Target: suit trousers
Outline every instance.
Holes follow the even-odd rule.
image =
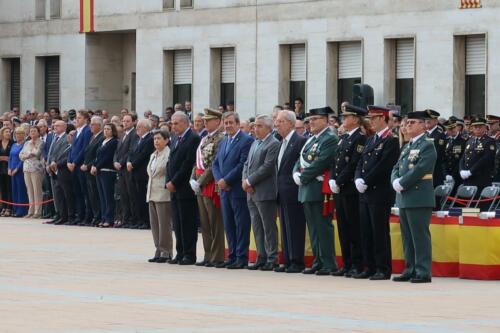
[[[94,176],[89,172],[85,172],[87,190],[89,201],[90,206],[92,213],[92,217],[97,220],[101,220],[101,212],[100,207],[99,194],[97,184],[96,176]]]
[[[52,187],[53,189],[51,177],[46,173],[44,173],[44,175],[42,185],[42,194],[44,202],[46,200],[53,199],[54,197]],[[54,201],[47,203],[42,206],[42,213],[44,217],[53,217],[55,213],[55,199]]]
[[[176,240],[176,256],[180,259],[185,258],[189,260],[195,261],[196,259],[197,227],[196,222],[196,199],[178,199],[173,197],[171,202],[172,204],[172,213],[173,223]]]
[[[392,274],[392,256],[391,249],[390,226],[389,221],[391,210],[391,204],[371,204],[364,202],[360,202],[360,206],[359,210],[361,219],[361,229],[362,243],[364,263],[369,272],[381,272],[388,276]]]
[[[246,198],[234,198],[226,193],[222,193],[221,200],[224,228],[228,245],[228,260],[231,262],[237,262],[243,264],[248,264],[248,252],[250,240],[250,217]]]
[[[102,221],[108,223],[113,224],[114,216],[114,207],[115,203],[114,198],[114,185],[116,178],[116,172],[108,171],[98,171],[96,178],[97,183],[100,202],[101,213],[101,217]]]
[[[334,237],[334,229],[332,221],[332,215],[324,216],[322,214],[322,201],[312,201],[310,202],[304,202],[303,204],[312,247],[315,258],[313,263],[313,267],[318,269],[335,270],[337,269],[337,265],[335,256]]]
[[[71,172],[67,168],[63,168],[58,170],[56,181],[56,186],[54,190],[55,197],[57,202],[57,209],[62,220],[75,219],[75,213],[74,196]]]
[[[278,234],[276,222],[276,212],[277,208],[275,200],[257,201],[250,199],[247,202],[251,220],[252,229],[254,234],[257,251],[257,262],[278,263]]]
[[[146,201],[147,191],[147,185],[148,181],[147,176],[145,177],[132,173],[133,199],[133,203],[135,219],[135,223],[141,225],[145,225],[149,226],[149,214],[148,205]]]
[[[88,196],[87,192],[85,174],[80,170],[77,165],[72,173],[74,194],[76,199],[75,206],[76,212],[79,220],[84,221],[88,218],[90,213],[88,210]]]
[[[304,267],[305,234],[306,223],[303,206],[300,202],[288,202],[280,200],[279,204],[280,208],[280,218],[282,242],[282,251],[286,267],[289,267],[292,263],[300,267]]]
[[[24,172],[24,178],[26,186],[29,201],[30,205],[27,213],[31,215],[35,214],[40,216],[42,212],[42,205],[39,203],[42,202],[43,194],[42,186],[43,182],[43,171],[38,171],[36,172]]]
[[[362,271],[362,256],[361,235],[360,226],[359,203],[359,196],[356,194],[344,194],[340,193],[335,195],[335,203],[337,224],[344,268],[348,270],[352,268]]]
[[[421,207],[417,208],[399,208],[400,220],[400,225],[402,237],[405,260],[405,269],[403,274],[411,275],[415,274],[421,277],[431,277],[432,253],[431,235],[429,228],[430,221],[432,214],[432,207]]]
[[[173,253],[173,244],[171,222],[171,202],[159,202],[149,201],[149,212],[151,228],[155,247],[155,253],[154,257],[160,257],[171,258]]]
[[[225,245],[224,240],[224,226],[222,220],[221,208],[216,208],[211,198],[205,197],[201,195],[197,195],[197,199],[202,235],[204,250],[204,260],[211,262],[220,262],[224,261],[224,249]]]
[[[133,189],[131,175],[126,169],[127,168],[122,168],[119,172],[119,176],[118,185],[120,196],[120,203],[122,215],[122,223],[127,224],[135,224],[135,217],[133,213],[133,204],[132,197]]]

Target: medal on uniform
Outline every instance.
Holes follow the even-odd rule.
[[[469,143],[466,147],[467,151],[470,147],[470,144]]]
[[[414,166],[415,165],[410,163],[408,166],[408,167],[410,170],[413,169]]]
[[[308,161],[311,161],[312,159],[312,155],[308,155],[307,157]]]
[[[357,148],[357,152],[360,153],[363,151],[364,147],[363,145],[358,145]]]
[[[494,151],[495,149],[495,145],[490,145],[490,150]]]

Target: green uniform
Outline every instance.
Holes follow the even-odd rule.
[[[432,249],[429,225],[432,214],[432,209],[435,204],[433,184],[433,172],[437,157],[436,151],[432,140],[427,138],[425,134],[414,142],[406,144],[401,153],[399,160],[392,170],[391,181],[398,179],[403,190],[396,195],[396,205],[399,209],[400,217],[400,225],[403,243],[403,247],[406,264],[403,274],[421,277],[431,277]]]
[[[331,270],[338,269],[335,258],[334,239],[334,233],[331,213],[327,216],[323,216],[323,203],[324,197],[322,190],[323,175],[325,170],[329,170],[333,162],[339,139],[329,127],[317,136],[319,137],[314,136],[308,139],[301,152],[301,159],[296,163],[294,172],[300,172],[299,200],[303,205],[315,260],[312,268]]]

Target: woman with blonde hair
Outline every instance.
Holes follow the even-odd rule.
[[[43,153],[44,143],[40,138],[40,132],[39,128],[35,126],[31,126],[29,130],[29,136],[32,140],[27,141],[24,146],[19,155],[20,158],[23,162],[24,179],[28,195],[30,206],[26,218],[41,218],[42,205],[41,204],[43,196],[43,192],[42,187],[44,172]]]

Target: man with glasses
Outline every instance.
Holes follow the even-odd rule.
[[[391,178],[393,188],[396,192],[396,206],[399,207],[400,224],[405,261],[405,269],[401,275],[393,278],[393,281],[400,282],[410,281],[414,283],[426,283],[431,282],[432,247],[429,226],[433,208],[435,204],[433,182],[433,172],[437,156],[432,139],[427,138],[425,120],[430,119],[427,111],[417,111],[408,113],[406,125],[410,142],[403,148],[397,164],[393,168]]]

